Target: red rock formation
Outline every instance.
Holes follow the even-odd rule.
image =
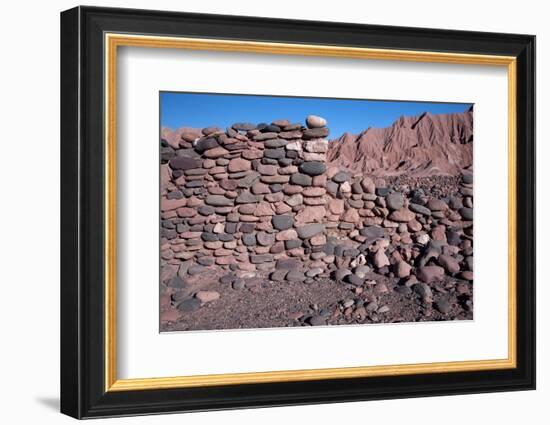
[[[388,128],[370,128],[357,135],[346,133],[330,143],[327,159],[330,164],[347,168],[353,171],[382,176],[407,174],[419,177],[437,175],[458,175],[462,169],[472,166],[473,160],[473,110],[471,109],[463,113],[443,114],[433,115],[428,112],[416,117],[401,117]]]

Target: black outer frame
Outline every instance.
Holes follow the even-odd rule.
[[[61,384],[61,412],[76,418],[83,418],[268,406],[306,404],[535,389],[535,36],[290,20],[108,8],[78,7],[61,13]],[[252,384],[198,388],[116,392],[104,392],[104,170],[104,53],[103,34],[111,32],[361,47],[517,56],[517,329],[517,368],[506,370],[426,374],[297,382]]]

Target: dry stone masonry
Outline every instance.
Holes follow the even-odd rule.
[[[288,324],[326,324],[384,320],[385,315],[392,321],[407,321],[406,312],[394,310],[395,297],[415,299],[423,315],[445,315],[453,312],[459,317],[470,318],[472,303],[473,257],[472,230],[473,210],[472,173],[466,170],[462,175],[414,179],[405,175],[387,178],[375,178],[335,166],[327,167],[328,135],[327,121],[311,114],[303,124],[281,119],[268,124],[236,123],[224,130],[216,127],[186,130],[161,140],[161,274],[163,323],[175,323],[181,316],[216,303],[227,289],[258,291],[263,282],[282,282],[287,285],[308,284],[322,280],[349,290],[351,296],[316,310],[288,312]],[[215,284],[224,289],[199,284],[208,275],[215,276]]]

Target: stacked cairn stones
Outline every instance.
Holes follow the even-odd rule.
[[[373,272],[399,281],[402,294],[417,293],[425,303],[433,302],[431,288],[435,283],[473,281],[473,197],[471,172],[467,171],[460,177],[445,180],[445,194],[438,189],[439,183],[423,187],[414,181],[401,183],[396,179],[375,179],[335,167],[327,167],[328,129],[324,118],[311,115],[306,118],[306,126],[280,119],[269,124],[236,123],[225,130],[215,127],[184,131],[179,140],[161,139],[161,259],[163,283],[169,285],[183,263],[186,271],[197,272],[206,267],[219,269],[229,277],[224,280],[233,283],[240,275],[263,275],[274,281],[307,282],[327,276],[351,287],[370,287]],[[450,311],[452,302],[437,307],[441,312]],[[471,288],[462,292],[471,295]]]

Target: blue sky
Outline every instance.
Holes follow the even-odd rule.
[[[187,127],[201,128],[211,126],[227,127],[236,122],[250,122],[256,124],[263,122],[269,123],[278,119],[287,119],[304,124],[306,116],[310,114],[319,115],[327,120],[331,138],[336,138],[345,132],[358,133],[370,127],[387,127],[402,115],[413,116],[426,112],[436,114],[443,113],[462,112],[468,109],[472,104],[451,103],[363,100],[316,98],[286,97],[246,95],[233,95],[167,92],[160,92],[161,110],[161,126],[170,128]]]

